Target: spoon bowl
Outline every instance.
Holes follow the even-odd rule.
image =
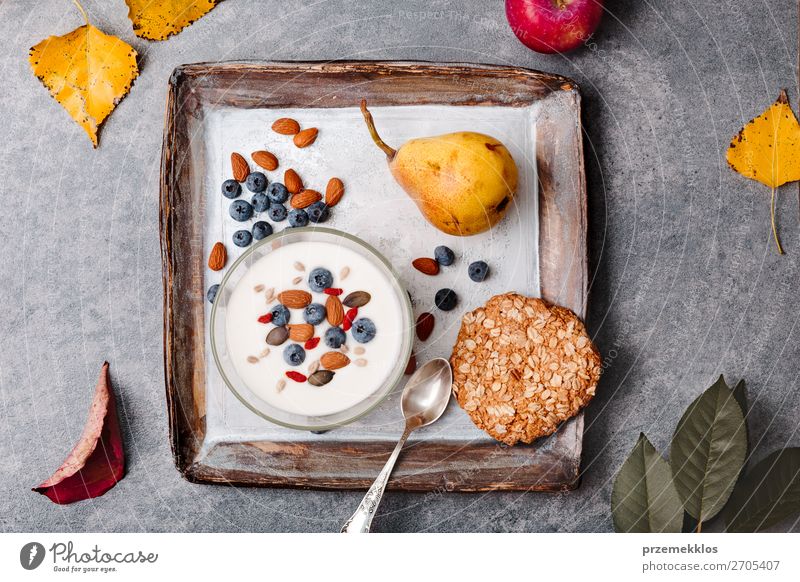
[[[449,402],[452,386],[452,376],[449,362],[442,358],[436,358],[428,362],[416,371],[406,384],[401,399],[401,409],[406,422],[415,422],[415,428],[427,426],[440,418]]]
[[[401,409],[406,422],[404,431],[384,467],[367,493],[356,511],[341,529],[342,533],[368,533],[379,504],[395,463],[406,440],[414,430],[431,424],[440,418],[445,410],[450,398],[452,386],[452,372],[449,362],[442,358],[435,358],[418,369],[407,382],[401,398]]]

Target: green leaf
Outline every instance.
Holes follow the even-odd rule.
[[[731,494],[745,459],[747,451],[747,440],[745,424],[741,408],[721,375],[720,379],[690,405],[681,419],[673,437],[670,454],[670,463],[675,486],[687,512],[696,519],[702,522],[714,517],[723,507]]]
[[[737,486],[724,513],[728,532],[755,532],[769,527],[784,519],[800,512],[800,447],[782,449],[772,453],[758,463],[745,475]]]
[[[613,520],[615,531],[640,533],[659,532],[680,533],[684,513],[682,505],[673,484],[668,464],[658,453],[644,434],[640,434],[639,440],[617,474],[613,486],[611,503]]]
[[[744,379],[741,379],[733,389],[733,395],[740,407],[744,418],[745,418],[745,434],[748,445],[746,454],[749,458],[750,447],[749,442],[749,428],[747,423],[747,419],[749,411],[747,396],[746,384]]]
[[[744,379],[741,379],[737,384],[733,390],[733,395],[740,407],[742,411],[743,416],[746,417],[748,413],[748,408],[746,384]]]

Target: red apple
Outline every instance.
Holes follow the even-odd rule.
[[[602,17],[604,0],[505,0],[507,19],[514,33],[523,44],[538,52],[545,53],[559,53],[573,50],[585,42],[597,28]]]

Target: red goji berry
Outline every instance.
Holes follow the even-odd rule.
[[[292,371],[288,371],[287,370],[286,375],[288,378],[300,383],[305,382],[307,380],[306,376],[298,372]]]
[[[268,313],[263,315],[258,318],[258,322],[261,323],[266,324],[271,322],[273,317],[272,313]]]
[[[326,294],[334,296],[338,296],[342,294],[343,293],[343,289],[339,288],[327,288],[322,291]]]
[[[316,348],[318,345],[320,341],[320,337],[313,337],[311,338],[305,342],[304,347],[306,350],[310,350]]]
[[[348,331],[351,327],[353,322],[358,314],[358,309],[359,308],[355,307],[348,310],[345,314],[342,327],[344,331]]]

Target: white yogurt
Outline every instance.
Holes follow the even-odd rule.
[[[276,407],[291,413],[313,416],[323,416],[343,411],[364,400],[385,384],[401,355],[403,332],[403,311],[401,300],[392,284],[370,260],[348,248],[331,243],[303,241],[284,245],[259,259],[252,264],[233,290],[228,303],[225,317],[227,349],[237,372],[246,385],[263,400]],[[286,377],[286,371],[297,371],[308,377],[309,366],[332,348],[324,344],[324,333],[330,326],[326,320],[315,326],[315,337],[321,337],[318,347],[306,351],[305,361],[300,366],[291,366],[283,358],[284,349],[293,342],[287,340],[282,346],[268,346],[264,340],[274,325],[258,323],[257,319],[278,304],[277,299],[267,304],[264,291],[256,292],[256,287],[274,288],[276,293],[290,289],[301,289],[312,293],[312,302],[325,305],[328,295],[311,291],[307,281],[309,273],[316,267],[327,268],[334,276],[333,286],[344,290],[341,300],[352,291],[367,291],[371,296],[369,303],[359,309],[357,318],[370,318],[376,326],[376,337],[367,343],[359,344],[348,330],[346,344],[351,364],[335,371],[332,381],[321,387],[296,382]],[[305,323],[302,309],[292,309],[289,324]],[[350,274],[340,281],[340,274],[346,266]],[[360,358],[366,360],[366,365],[358,366],[353,362]],[[279,380],[285,380],[285,389],[277,390]],[[294,265],[299,262],[306,268],[301,273]],[[363,354],[354,353],[358,347],[365,349]],[[269,348],[269,355],[263,356],[264,348]],[[302,280],[295,284],[293,280],[301,276]]]

